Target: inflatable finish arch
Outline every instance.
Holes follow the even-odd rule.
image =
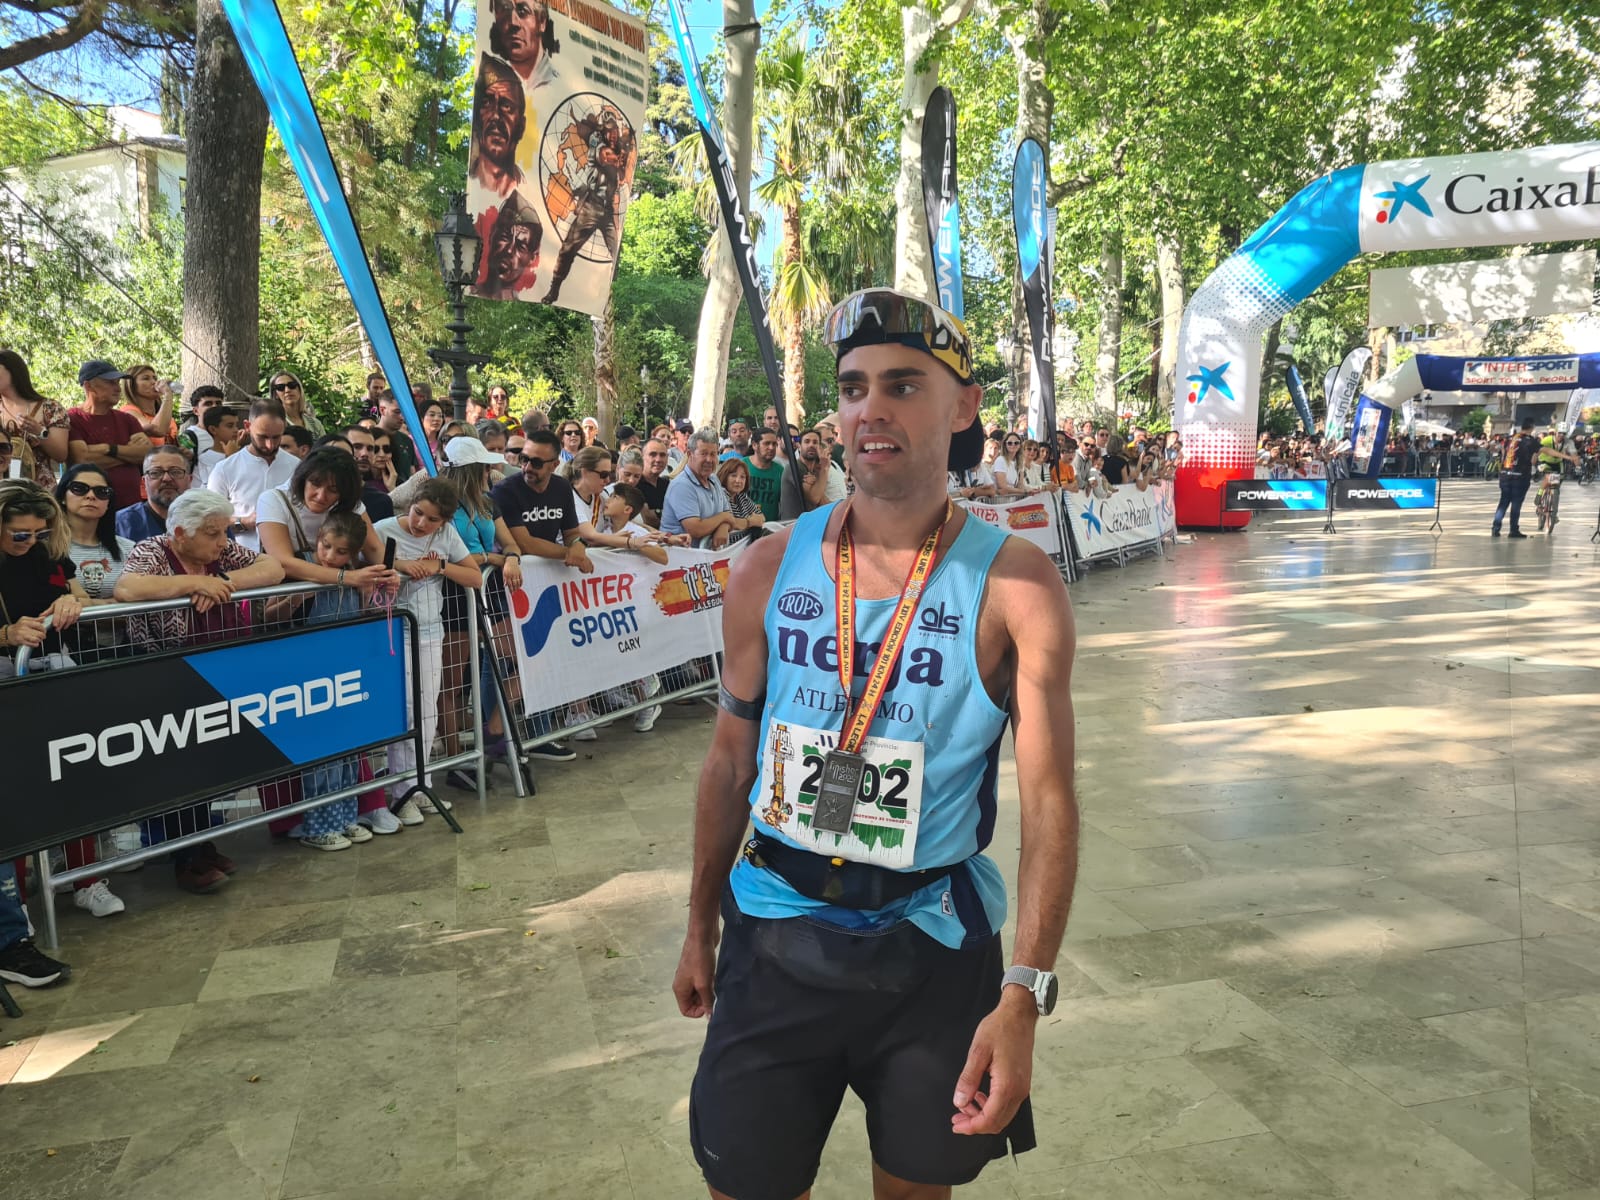
[[[1223,482],[1253,475],[1263,334],[1360,253],[1580,240],[1600,235],[1600,142],[1493,153],[1404,160],[1351,166],[1322,177],[1303,189],[1261,227],[1197,289],[1185,311],[1180,330],[1174,421],[1186,449],[1175,490],[1180,525],[1243,526],[1249,514],[1222,512]]]

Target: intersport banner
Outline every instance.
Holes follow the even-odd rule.
[[[1032,543],[1058,561],[1063,555],[1064,551],[1059,507],[1054,496],[1048,493],[1005,501],[964,500],[959,502],[971,515],[984,522]]]
[[[1027,411],[1030,436],[1055,441],[1050,435],[1056,424],[1055,374],[1052,353],[1047,201],[1048,169],[1041,146],[1032,138],[1022,140],[1015,155],[1013,183],[1013,218],[1030,343],[1030,378]]]
[[[487,299],[531,301],[598,315],[605,310],[616,265],[645,116],[648,72],[646,27],[642,21],[599,0],[478,0],[475,80],[468,160],[467,206],[483,244],[474,295]]]
[[[1070,525],[1072,537],[1080,559],[1090,560],[1123,550],[1151,544],[1176,533],[1176,517],[1172,485],[1162,480],[1142,491],[1133,484],[1118,485],[1109,499],[1079,492],[1061,492],[1062,505]]]
[[[524,556],[522,588],[508,592],[525,706],[529,712],[550,708],[633,682],[722,650],[722,600],[731,562],[743,544],[722,551],[669,548],[667,565],[659,565],[634,552],[591,549],[594,573],[582,576],[559,561]]]
[[[12,796],[33,798],[33,803],[9,805],[0,830],[0,860],[216,795],[345,753],[402,739],[408,728],[406,662],[412,627],[407,617],[379,618],[195,650],[112,660],[100,665],[18,678],[0,686],[12,743],[7,756],[7,784]]]

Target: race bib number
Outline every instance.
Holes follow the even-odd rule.
[[[768,728],[763,749],[761,784],[755,816],[763,825],[783,833],[799,845],[828,856],[895,869],[913,867],[922,802],[923,744],[868,736],[859,752],[864,761],[861,781],[848,830],[840,834],[813,830],[812,821],[828,753],[837,749],[839,733],[775,721]]]

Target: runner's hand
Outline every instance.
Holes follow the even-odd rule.
[[[673,992],[682,1015],[695,1019],[710,1016],[714,1002],[715,938],[706,939],[690,935],[685,940],[673,983]]]
[[[1003,995],[1000,1005],[986,1017],[975,1032],[967,1062],[956,1084],[953,1103],[957,1111],[952,1117],[952,1131],[962,1135],[1003,1133],[1030,1092],[1035,1028],[1037,1017],[1031,994],[1023,993],[1022,1002]],[[990,1079],[990,1091],[986,1094],[980,1090],[986,1073]]]

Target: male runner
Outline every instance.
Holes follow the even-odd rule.
[[[714,1199],[787,1200],[806,1197],[846,1086],[865,1101],[876,1200],[942,1200],[994,1158],[1035,1145],[1028,1097],[1035,1021],[1055,1003],[1053,974],[1076,874],[1078,816],[1072,785],[1074,727],[1068,682],[1076,634],[1060,573],[1037,548],[973,519],[945,498],[946,471],[973,466],[983,446],[967,333],[959,320],[927,302],[878,289],[849,297],[827,318],[826,338],[838,351],[839,422],[857,491],[852,499],[818,509],[741,553],[726,586],[722,709],[699,782],[689,926],[673,988],[683,1014],[711,1018],[690,1101],[692,1146]],[[998,932],[1006,918],[1006,890],[997,866],[981,854],[994,833],[999,752],[1008,720],[1013,724],[1023,832],[1012,968],[1006,972]]]

